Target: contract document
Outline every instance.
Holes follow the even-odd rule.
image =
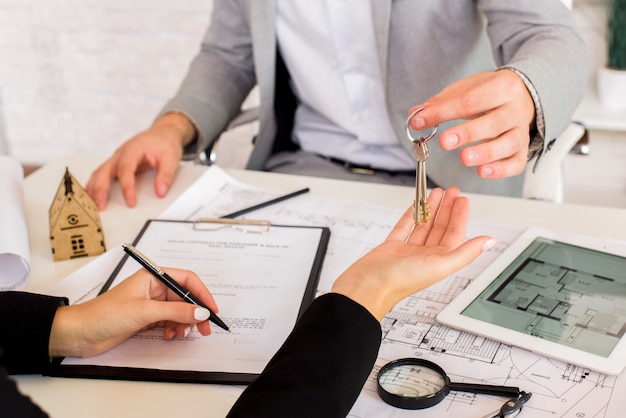
[[[211,336],[204,337],[193,329],[186,338],[165,341],[160,327],[139,334],[106,353],[89,359],[66,358],[56,364],[52,374],[62,376],[220,383],[249,383],[258,375],[289,334],[300,314],[314,298],[330,233],[327,227],[261,225],[245,223],[232,225],[215,220],[207,222],[174,221],[158,219],[148,221],[133,245],[160,266],[187,269],[195,272],[211,291],[219,307],[219,317],[232,329],[229,333],[213,325]],[[112,273],[103,290],[113,287],[142,267],[134,260],[126,255]]]

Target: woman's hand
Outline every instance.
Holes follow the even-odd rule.
[[[145,270],[141,269],[113,288],[94,299],[81,304],[62,307],[57,310],[52,327],[49,346],[50,357],[72,356],[77,357],[89,357],[107,351],[137,333],[155,326],[164,326],[164,338],[169,340],[175,337],[184,337],[194,325],[202,335],[210,335],[211,329],[208,320],[209,310],[183,301],[164,285]],[[174,269],[164,269],[175,279],[217,314],[217,306],[211,294],[196,274],[189,271]]]
[[[435,189],[430,193],[428,201],[434,215],[429,222],[414,227],[414,220],[411,209],[407,210],[384,242],[349,267],[333,284],[332,291],[346,296],[361,304],[380,320],[402,299],[441,280],[470,263],[485,250],[492,247],[496,241],[487,236],[477,237],[464,243],[469,213],[469,200],[461,196],[458,188],[452,187],[444,193],[442,189]]]

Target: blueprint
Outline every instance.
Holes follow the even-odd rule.
[[[515,386],[533,394],[520,416],[538,418],[570,417],[575,418],[604,418],[623,417],[626,404],[626,380],[625,376],[607,376],[438,324],[436,315],[457,295],[523,231],[519,226],[479,222],[470,220],[468,236],[489,235],[497,239],[499,243],[462,270],[425,290],[402,300],[382,321],[383,339],[376,364],[349,416],[357,418],[383,417],[481,417],[500,409],[506,398],[452,391],[440,404],[426,410],[408,411],[389,406],[378,397],[376,390],[376,373],[385,363],[399,358],[416,357],[432,361],[444,369],[453,382],[483,383],[495,385]],[[353,262],[381,242],[406,208],[394,208],[301,196],[249,213],[247,218],[269,220],[275,224],[328,226],[331,230],[331,237],[318,289],[319,294],[329,291],[335,278]],[[255,204],[287,192],[257,189],[237,182],[216,167],[212,167],[185,193],[166,210],[163,217],[185,219],[192,217],[218,216]],[[242,387],[225,386],[218,389],[225,393],[237,396]],[[412,200],[410,193],[407,197],[407,209]]]

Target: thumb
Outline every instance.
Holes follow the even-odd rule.
[[[493,247],[497,242],[494,238],[487,236],[479,236],[471,239],[463,243],[449,254],[449,259],[446,265],[456,271],[464,267],[474,261],[479,255]]]

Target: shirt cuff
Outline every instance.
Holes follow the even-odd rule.
[[[530,139],[528,157],[527,161],[529,162],[536,158],[536,160],[533,166],[533,173],[537,168],[544,152],[545,132],[545,121],[544,114],[537,90],[525,74],[515,68],[507,66],[499,67],[498,70],[505,69],[514,72],[524,83],[532,98],[535,108],[535,126],[530,129]]]

